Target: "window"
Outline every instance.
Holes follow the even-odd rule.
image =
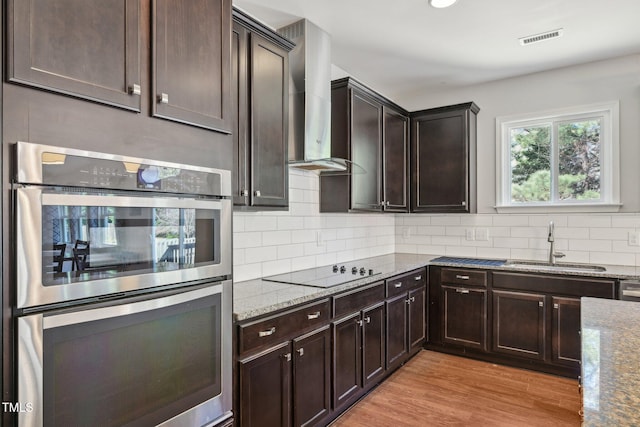
[[[618,102],[531,114],[496,118],[496,134],[498,138],[497,181],[497,211],[531,210],[598,211],[617,211],[620,206],[619,199]]]

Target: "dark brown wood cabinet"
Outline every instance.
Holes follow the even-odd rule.
[[[231,79],[232,95],[234,154],[233,188],[234,194],[234,205],[255,208],[288,208],[288,118],[289,98],[288,94],[289,76],[288,54],[293,44],[250,18],[238,10],[233,9],[233,18]]]
[[[320,212],[358,212],[362,211],[377,212],[383,211],[400,212],[407,212],[407,194],[406,171],[408,159],[408,113],[398,106],[350,77],[332,82],[332,156],[344,158],[352,162],[350,172],[322,173],[320,180]]]
[[[424,110],[411,113],[411,185],[412,189],[411,200],[411,212],[436,212],[445,213],[449,212],[472,213],[476,212],[476,118],[479,108],[473,102],[463,104]]]
[[[487,290],[480,288],[441,285],[442,341],[451,344],[474,348],[484,351],[487,347]]]
[[[406,113],[388,105],[383,105],[383,134],[382,155],[383,165],[382,169],[383,177],[382,188],[383,194],[384,210],[390,212],[408,212],[409,206],[408,200],[409,196],[408,188],[409,164],[409,119]]]
[[[8,77],[10,81],[111,105],[139,112],[141,108],[141,82],[140,9],[139,0],[109,1],[68,0],[61,3],[43,0],[9,0],[7,4],[8,42]]]
[[[229,52],[231,28],[231,0],[153,0],[152,33],[153,116],[160,117],[226,133],[232,132],[232,121]]]
[[[541,360],[545,359],[545,346],[547,341],[546,332],[546,313],[545,296],[540,294],[508,291],[493,290],[493,352],[502,353]]]
[[[426,337],[425,318],[426,269],[420,269],[404,275],[388,279],[386,285],[387,299],[385,303],[387,312],[386,323],[387,332],[386,337],[386,345],[387,349],[386,366],[388,370],[393,369],[403,363],[412,355],[421,349]]]
[[[291,425],[291,374],[292,344],[287,341],[254,356],[239,361],[239,376],[240,394],[239,405],[240,413],[238,418],[239,424],[245,427],[278,427]]]
[[[355,398],[361,394],[363,390],[375,384],[377,380],[381,379],[385,371],[385,326],[384,303],[380,303],[333,322],[333,409],[339,411],[354,402]]]
[[[581,339],[580,334],[581,328],[580,305],[580,298],[575,298],[551,296],[552,310],[552,331],[551,335],[552,355],[552,362],[577,367],[581,362]]]

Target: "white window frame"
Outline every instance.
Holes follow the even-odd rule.
[[[545,111],[541,112],[498,117],[496,119],[496,209],[499,213],[508,212],[616,212],[621,208],[620,198],[620,177],[619,166],[620,162],[619,141],[619,101],[592,104]],[[512,203],[510,191],[512,182],[511,151],[509,128],[521,127],[583,119],[602,118],[601,131],[601,201],[578,201],[574,200],[560,202],[556,201],[524,203]],[[552,158],[552,170],[556,167],[558,145],[554,142]],[[555,172],[552,172],[552,180],[556,180]]]

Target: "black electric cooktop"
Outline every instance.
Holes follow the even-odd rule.
[[[360,279],[366,277],[381,274],[381,271],[373,266],[361,261],[362,262],[343,263],[286,273],[262,278],[262,280],[281,283],[323,288],[327,288],[339,285]]]

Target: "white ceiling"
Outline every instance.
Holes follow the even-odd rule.
[[[443,90],[634,53],[640,52],[640,0],[460,0],[448,9],[434,9],[424,0],[233,0],[235,5],[274,28],[278,28],[305,17],[332,35],[332,63],[364,83],[398,102],[411,92]],[[564,35],[560,38],[521,47],[518,38],[552,30],[564,28]]]

